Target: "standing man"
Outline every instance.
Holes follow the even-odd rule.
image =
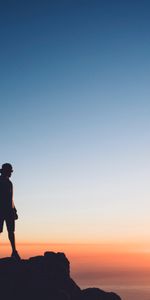
[[[20,260],[20,257],[16,249],[15,240],[15,233],[14,235],[15,227],[15,220],[18,218],[16,209],[15,208],[13,201],[13,187],[12,183],[9,178],[10,178],[13,171],[12,165],[8,163],[5,163],[0,170],[1,175],[0,178],[0,234],[3,230],[3,225],[5,220],[7,228],[8,234],[8,238],[9,238],[12,250],[12,254],[11,257],[17,260]]]

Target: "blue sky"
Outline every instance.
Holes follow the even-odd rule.
[[[36,238],[46,241],[49,237],[56,241],[88,241],[115,240],[122,236],[126,239],[148,237],[149,216],[149,173],[150,166],[149,151],[150,147],[149,136],[150,123],[149,119],[150,99],[149,77],[150,73],[150,43],[149,30],[150,26],[149,9],[149,1],[92,1],[12,1],[2,1],[0,11],[0,35],[1,39],[0,72],[0,91],[1,115],[0,119],[1,153],[1,162],[11,162],[14,167],[13,181],[15,186],[15,201],[21,216],[18,228],[19,240]]]

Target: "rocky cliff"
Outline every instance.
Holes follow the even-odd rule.
[[[1,298],[6,300],[10,299],[15,300],[40,300],[38,299],[47,300],[122,300],[119,296],[114,293],[108,293],[96,288],[92,288],[81,290],[79,286],[70,278],[70,264],[66,256],[62,253],[47,252],[42,256],[38,256],[32,257],[27,260],[16,261],[11,258],[6,258],[0,259],[0,292]]]

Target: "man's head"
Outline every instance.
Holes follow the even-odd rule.
[[[11,174],[13,171],[12,165],[9,163],[5,163],[4,165],[3,163],[1,170],[0,168],[0,173],[4,176],[9,178],[11,175]]]

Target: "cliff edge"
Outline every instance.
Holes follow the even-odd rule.
[[[43,256],[38,256],[32,257],[27,260],[16,261],[11,258],[4,258],[0,259],[0,285],[1,297],[3,296],[5,300],[32,300],[76,300],[122,300],[117,294],[105,292],[99,289],[95,288],[90,288],[82,290],[80,288],[70,277],[70,264],[64,253],[45,252]]]

